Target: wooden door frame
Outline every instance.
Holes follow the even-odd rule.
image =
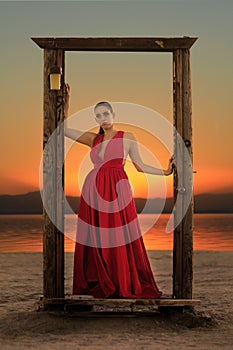
[[[64,120],[63,94],[62,90],[54,91],[50,90],[48,77],[53,66],[62,67],[63,73],[62,77],[64,83],[65,63],[65,51],[88,51],[141,52],[171,52],[173,56],[173,86],[174,126],[184,141],[192,161],[193,158],[192,149],[192,113],[191,90],[190,49],[197,39],[188,37],[170,38],[145,38],[141,37],[99,38],[92,37],[84,38],[63,38],[31,38],[44,52],[44,130],[43,149],[53,132]],[[43,241],[43,298],[64,298],[64,235],[53,222],[59,223],[58,227],[64,227],[64,176],[63,169],[64,147],[64,134],[61,128],[52,147],[43,160],[44,198],[49,204],[53,217],[52,221],[44,207],[43,211],[44,220]],[[180,223],[174,230],[173,265],[173,298],[180,299],[192,299],[193,269],[193,196],[190,204]],[[176,161],[178,166],[182,168],[182,176],[179,183],[184,189],[187,185],[187,175],[190,171],[181,156]],[[174,182],[174,197],[177,198],[177,174],[175,171]],[[175,137],[175,150],[177,146],[177,141]],[[182,210],[182,202],[178,210]]]

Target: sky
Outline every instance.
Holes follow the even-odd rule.
[[[232,133],[233,127],[233,64],[233,48],[232,43],[233,23],[232,19],[233,7],[232,1],[199,0],[179,1],[72,1],[0,1],[0,45],[1,49],[0,82],[1,103],[0,107],[1,129],[0,194],[18,194],[39,190],[39,169],[42,152],[43,124],[43,51],[30,38],[35,37],[179,37],[188,36],[199,38],[191,49],[193,124],[193,169],[198,172],[194,176],[194,194],[204,193],[233,192],[233,159],[232,155],[233,143]],[[136,53],[66,52],[66,62],[65,79],[71,86],[71,99],[70,114],[80,113],[80,130],[84,125],[82,121],[82,110],[89,108],[101,99],[138,105],[159,113],[172,123],[172,57],[170,53]],[[66,162],[66,194],[79,195],[80,191],[77,182],[82,162],[89,152],[88,147],[76,143],[69,152]],[[163,168],[166,168],[169,155],[162,145],[145,130],[135,127],[133,131],[138,141],[154,153]],[[136,170],[128,163],[129,178],[132,182],[135,196],[146,196],[147,184],[143,174],[137,174]],[[165,180],[168,187],[168,196],[172,195],[172,177]],[[81,171],[81,177],[86,174],[87,168]],[[157,179],[159,188],[161,179]]]

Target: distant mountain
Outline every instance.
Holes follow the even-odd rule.
[[[200,194],[195,196],[194,199],[194,208],[195,212],[202,213],[233,213],[233,193],[221,193],[217,194],[203,193],[205,194]]]
[[[42,214],[42,203],[40,193],[39,191],[16,195],[0,195],[0,214]],[[194,211],[197,213],[233,213],[233,193],[229,193],[215,194],[206,193],[194,196]],[[156,212],[156,208],[160,208],[164,200],[160,198],[148,199],[146,213],[151,213]],[[67,199],[72,209],[76,212],[79,205],[80,198],[76,197],[68,196]],[[146,203],[146,199],[142,198],[135,198],[135,202],[137,211],[139,214],[143,209]],[[172,211],[173,203],[173,198],[167,198],[164,206],[163,213],[169,213]]]
[[[0,195],[0,214],[35,214],[42,213],[42,202],[40,194],[40,191],[36,191],[34,192],[30,192],[25,194],[13,195]]]

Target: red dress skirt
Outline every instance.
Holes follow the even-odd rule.
[[[123,165],[124,155],[123,138],[124,132],[119,130],[108,142],[105,151],[103,160],[98,157],[104,134],[98,135],[93,144],[90,154],[94,167],[85,179],[80,199],[74,258],[73,283],[73,294],[84,295],[91,295],[97,298],[159,298],[162,294],[156,284],[147,254],[142,237],[131,187]]]

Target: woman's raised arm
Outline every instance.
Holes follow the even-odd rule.
[[[165,170],[157,168],[154,167],[144,163],[140,155],[136,138],[134,136],[132,133],[127,133],[127,137],[129,138],[130,142],[129,151],[129,155],[137,171],[146,173],[150,174],[161,175],[169,176],[168,175],[172,174],[173,170],[174,161],[173,158],[170,158],[167,169]]]
[[[64,125],[64,130],[65,136],[66,136],[77,142],[87,145],[90,147],[92,147],[93,142],[97,134],[92,132],[84,132],[79,130],[68,128],[67,123],[69,109],[70,95],[70,88],[69,84],[65,83],[64,86],[65,103],[64,106],[64,118],[65,116]]]

